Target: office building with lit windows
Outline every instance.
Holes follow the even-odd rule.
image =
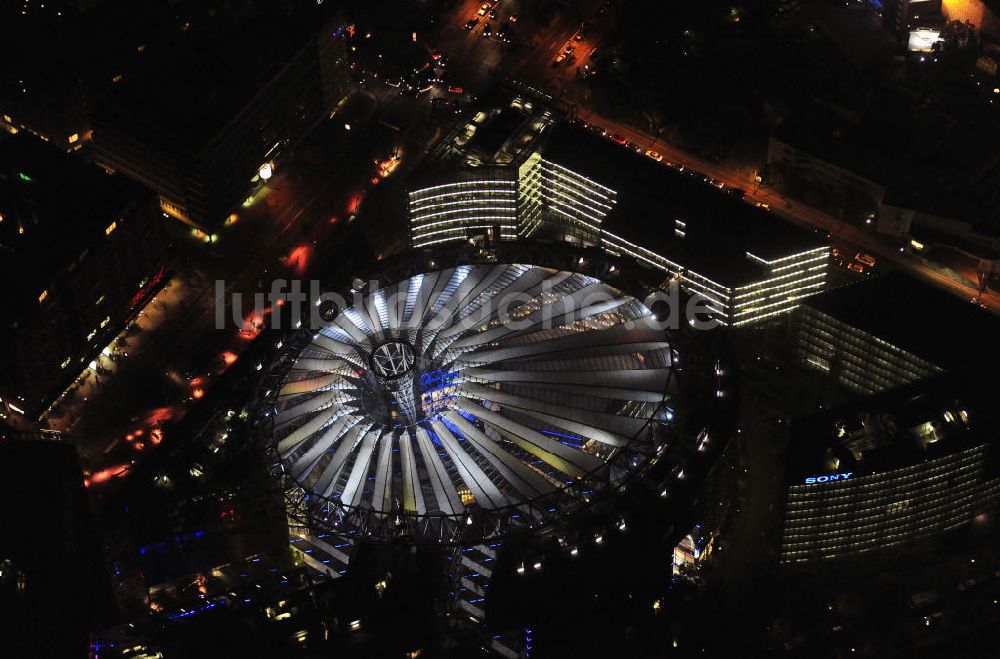
[[[160,49],[145,53],[146,64],[113,79],[95,94],[91,119],[98,162],[112,171],[119,171],[159,192],[164,212],[204,230],[219,225],[262,178],[269,178],[271,169],[280,168],[282,156],[333,110],[348,91],[347,29],[335,19],[322,20],[322,7],[290,13],[279,7],[251,10],[230,20],[210,22],[209,27],[185,34],[182,47]]]
[[[78,377],[166,281],[166,242],[155,193],[119,174],[111,175],[25,133],[0,141],[0,277],[6,283],[4,324],[0,325],[0,399],[0,412],[11,423],[22,417],[34,419]]]
[[[828,240],[773,216],[768,210],[747,204],[738,190],[717,188],[704,181],[704,176],[682,172],[617,144],[578,125],[562,124],[553,127],[543,151],[544,157],[581,177],[617,191],[614,205],[601,224],[600,245],[610,252],[626,255],[678,278],[684,290],[704,296],[716,318],[727,325],[745,326],[787,313],[805,298],[824,288],[829,252]]]
[[[859,394],[870,395],[910,383],[975,362],[994,362],[991,346],[1000,332],[1000,324],[988,313],[946,292],[901,274],[891,273],[827,291],[806,301],[792,318],[798,361],[807,368],[826,373],[847,389]]]
[[[473,239],[477,236],[486,236],[492,239],[507,240],[516,238],[518,233],[518,183],[510,169],[489,167],[462,171],[442,177],[427,177],[407,194],[412,246],[419,248],[457,240]]]
[[[626,256],[678,280],[684,291],[704,296],[708,308],[716,319],[729,326],[746,326],[780,316],[799,306],[802,300],[824,288],[829,257],[829,242],[816,234],[794,226],[743,200],[741,191],[712,187],[701,174],[695,177],[622,146],[574,123],[559,123],[549,127],[535,145],[507,167],[516,171],[517,217],[498,239],[528,238],[597,246],[616,256]],[[426,190],[418,188],[411,193],[411,228],[414,247],[430,246],[427,217],[448,217],[449,223],[438,227],[435,242],[466,239],[470,231],[480,230],[485,212],[468,216],[423,204],[414,211],[413,198],[430,199]],[[485,208],[493,206],[485,198],[476,203]]]
[[[520,231],[522,236],[543,235],[554,230],[568,241],[586,244],[598,244],[601,240],[602,223],[617,203],[617,191],[547,158],[536,151],[521,165],[519,173],[522,219]]]
[[[813,565],[835,560],[869,556],[922,542],[982,520],[995,512],[1000,498],[1000,454],[995,440],[998,416],[992,393],[964,374],[945,374],[800,420],[793,427],[779,563],[786,565]]]

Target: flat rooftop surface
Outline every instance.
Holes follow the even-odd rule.
[[[814,233],[791,224],[765,210],[751,205],[734,195],[706,184],[701,178],[678,171],[577,125],[562,123],[553,127],[543,151],[545,157],[617,191],[617,205],[602,226],[611,233],[651,250],[728,286],[734,287],[758,280],[766,271],[746,256],[746,251],[768,260],[824,246],[828,243]],[[676,219],[686,222],[684,238],[677,237],[674,232]]]
[[[853,471],[858,475],[903,467],[994,441],[999,417],[993,394],[970,372],[956,372],[936,376],[793,421],[787,472],[790,485],[803,484],[805,477]],[[937,440],[922,446],[919,437],[928,430],[927,423],[933,424]],[[829,462],[830,457],[840,460],[835,469]],[[951,421],[944,415],[951,412]]]
[[[273,76],[305,45],[316,26],[302,15],[267,14],[253,16],[230,27],[200,31],[193,27],[188,30],[196,32],[175,45],[159,49],[150,46],[149,58],[110,90],[107,98],[135,116],[158,124],[191,146],[200,146],[209,140],[237,115]]]
[[[509,107],[505,107],[484,126],[480,127],[467,146],[479,150],[491,155],[496,154],[507,141],[515,135],[518,128],[527,121],[527,117],[519,111]]]
[[[168,2],[136,2],[132,0],[107,0],[84,12],[66,11],[64,17],[36,9],[23,16],[17,13],[0,21],[0,52],[11,79],[20,80],[35,93],[46,93],[50,99],[66,95],[67,86],[81,82],[135,116],[138,121],[160,126],[191,145],[200,145],[234,117],[315,34],[338,9],[338,3],[288,2],[281,0],[256,0],[252,2],[227,2],[223,0],[172,0]]]
[[[26,133],[0,140],[0,211],[4,219],[0,224],[0,277],[7,284],[2,327],[19,315],[25,308],[38,303],[38,297],[48,286],[54,277],[82,255],[84,250],[105,237],[106,229],[134,199],[150,193],[144,187],[118,174],[112,175]]]
[[[997,343],[1000,338],[1000,320],[977,306],[940,289],[900,273],[890,273],[830,290],[809,298],[804,304],[931,362],[947,370],[978,363],[997,363]]]

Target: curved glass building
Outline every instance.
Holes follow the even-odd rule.
[[[298,332],[269,367],[269,382],[259,404],[259,430],[274,475],[282,484],[291,515],[316,531],[363,537],[451,543],[498,537],[512,528],[545,526],[625,484],[666,450],[690,396],[678,374],[680,351],[668,332],[658,326],[643,301],[589,274],[518,263],[468,264],[418,273],[360,295],[327,326],[315,333]]]

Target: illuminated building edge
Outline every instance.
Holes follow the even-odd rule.
[[[465,241],[478,234],[487,234],[495,240],[509,240],[532,237],[545,225],[552,227],[554,222],[567,241],[580,244],[596,244],[614,255],[624,255],[677,278],[683,290],[706,297],[706,306],[714,318],[725,325],[746,326],[785,314],[798,307],[804,298],[824,289],[830,252],[827,245],[768,260],[747,252],[745,257],[767,271],[760,280],[737,287],[727,286],[666,257],[627,240],[603,228],[603,221],[618,202],[615,191],[535,153],[519,167],[516,178],[499,178],[493,173],[476,178],[414,189],[409,192],[409,211],[412,246],[424,248],[455,241]],[[685,221],[675,219],[675,226],[683,232]]]

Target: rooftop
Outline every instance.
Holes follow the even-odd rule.
[[[150,193],[144,188],[121,175],[111,175],[30,135],[23,133],[0,141],[0,278],[9,285],[4,300],[10,319],[16,318],[29,305],[34,304],[56,275],[80,258],[88,247],[105,237],[108,226],[119,218],[124,209],[138,197]]]
[[[849,110],[814,103],[801,107],[776,129],[775,138],[793,147],[880,185],[886,189],[885,203],[975,222],[988,218],[996,219],[998,163],[997,152],[1000,142],[994,108],[986,106],[979,97],[971,100],[963,96],[935,98],[915,107],[914,98],[905,91],[882,88],[873,92],[862,107]],[[939,165],[943,162],[950,164],[946,169]]]
[[[789,483],[798,485],[804,477],[846,472],[871,473],[898,468],[992,442],[999,419],[991,392],[981,386],[979,381],[965,373],[947,373],[797,420],[793,426],[788,465]]]
[[[899,273],[892,273],[822,292],[808,299],[805,304],[858,329],[931,362],[947,371],[969,364],[995,360],[996,346],[1000,331],[1000,321],[977,306],[955,297],[949,293]]]
[[[486,125],[479,128],[469,143],[469,147],[480,150],[492,157],[512,138],[519,127],[525,123],[527,117],[521,112],[509,106],[502,109],[496,116],[491,118]]]
[[[782,122],[775,132],[775,138],[810,155],[840,167],[884,186],[898,155],[906,150],[909,137],[900,126],[899,116],[906,111],[899,105],[893,106],[887,102],[885,114],[873,114],[861,123],[855,111],[846,111],[815,103],[805,107]],[[894,124],[889,117],[896,119]]]
[[[747,257],[747,251],[767,261],[823,246],[827,243],[812,232],[795,226],[760,208],[750,205],[738,197],[704,183],[701,178],[680,172],[602,137],[578,125],[562,123],[555,126],[543,151],[545,157],[618,191],[617,204],[602,226],[614,234],[651,250],[717,281],[733,287],[758,280],[766,270]],[[674,222],[677,218],[686,222],[684,239],[674,235]]]
[[[127,70],[104,84],[104,96],[111,103],[138,119],[158,126],[196,149],[219,133],[308,42],[322,23],[322,9],[314,5],[291,13],[280,3],[266,3],[261,8],[229,7],[216,11],[192,12],[190,19],[178,18],[169,22],[173,29],[163,30],[143,45],[141,56],[134,58]]]

